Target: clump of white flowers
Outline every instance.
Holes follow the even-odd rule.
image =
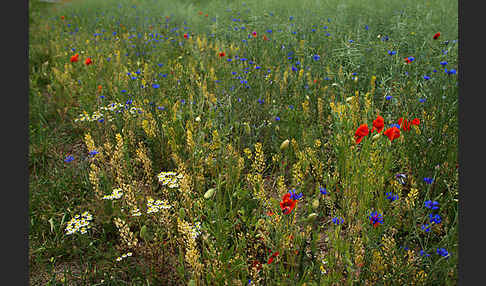
[[[91,222],[93,218],[91,214],[87,211],[86,211],[81,214],[82,215],[77,215],[70,220],[67,224],[66,231],[66,235],[70,235],[79,232],[83,234],[87,233],[87,230],[91,228],[90,223]]]
[[[124,254],[121,256],[116,258],[116,261],[119,262],[128,257],[131,257],[132,256],[132,252],[127,252],[129,253]]]
[[[110,195],[106,195],[101,199],[108,200],[114,200],[122,198],[123,192],[121,188],[115,188]]]
[[[170,188],[175,188],[179,187],[179,179],[183,179],[183,175],[182,174],[178,174],[175,172],[161,172],[158,176],[159,182],[161,182],[163,186],[167,185]]]
[[[156,213],[160,211],[162,209],[167,209],[171,208],[171,207],[166,200],[155,200],[152,198],[148,198],[147,203],[147,212],[148,214],[152,213]]]

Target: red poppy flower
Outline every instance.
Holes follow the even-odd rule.
[[[268,39],[265,34],[263,37],[263,40],[268,40]]]
[[[420,119],[418,118],[414,118],[411,122],[412,125],[414,125],[418,126],[420,123]]]
[[[257,32],[255,31],[252,32],[253,37],[257,37]]]
[[[76,55],[72,56],[71,55],[70,62],[77,62],[79,59],[79,54],[75,54]]]
[[[377,133],[379,133],[383,130],[384,126],[384,118],[379,115],[378,115],[376,119],[373,122],[373,127],[371,131],[372,134],[374,130],[377,130]]]
[[[290,193],[286,193],[283,197],[281,202],[280,203],[281,208],[284,214],[290,214],[295,207],[296,203],[296,200],[293,200]]]
[[[225,53],[224,52],[220,52],[219,55],[219,57],[224,57],[225,55]]]
[[[435,40],[439,38],[440,34],[440,32],[439,32],[435,34],[434,33],[433,39]]]
[[[66,18],[63,16],[60,17],[62,21],[63,20]]]
[[[269,259],[268,258],[267,264],[271,264],[273,262],[274,258],[275,257],[279,255],[279,254],[278,250],[277,252],[273,253]]]
[[[208,17],[208,14],[206,14],[205,17]]]
[[[88,65],[92,64],[92,62],[91,58],[87,58],[85,61],[85,64]]]
[[[408,119],[399,118],[398,120],[398,124],[402,127],[404,131],[409,131],[411,126],[411,122],[409,121],[406,120]]]
[[[186,39],[189,37],[187,36],[189,35],[185,34],[182,36]]]
[[[399,129],[395,126],[393,126],[385,131],[384,134],[386,136],[390,139],[391,142],[395,139],[400,137],[400,129]]]
[[[359,126],[355,133],[355,136],[356,144],[359,144],[363,138],[369,134],[369,130],[367,124],[363,124]]]
[[[411,63],[412,61],[407,57],[403,59],[407,62],[405,63]]]
[[[98,91],[101,92],[102,88],[102,86],[100,85],[98,85]]]
[[[201,15],[204,13],[201,11],[199,11],[198,14]]]

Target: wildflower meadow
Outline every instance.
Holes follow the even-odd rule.
[[[117,0],[74,0],[51,3],[29,0],[29,278],[33,285],[458,285],[458,2],[450,0],[371,1],[333,0],[223,0]]]

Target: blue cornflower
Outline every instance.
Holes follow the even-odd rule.
[[[165,110],[165,107],[163,106],[158,106],[157,109],[161,110]]]
[[[320,56],[318,55],[314,55],[313,58],[316,62],[317,61],[320,59]]]
[[[439,214],[429,214],[430,222],[430,223],[435,222],[433,223],[440,224],[441,222],[441,218]]]
[[[397,53],[396,51],[390,51],[389,49],[388,53],[389,55],[393,55]]]
[[[420,250],[420,256],[426,256],[426,257],[431,255],[427,253],[423,250]]]
[[[292,68],[292,71],[297,71],[298,69],[294,66],[292,66],[291,70]]]
[[[385,99],[387,100],[391,100],[392,98],[392,96],[386,96]]]
[[[270,29],[265,31],[268,33],[272,33],[272,30]]]
[[[432,71],[435,73],[438,71],[435,69]]]
[[[130,99],[126,101],[126,105],[128,105],[132,104],[132,99]]]
[[[64,160],[67,164],[68,163],[74,160],[74,157],[72,155],[68,155]]]
[[[257,70],[262,68],[259,66],[255,66],[255,70],[256,68]]]
[[[365,25],[365,30],[369,30],[369,26],[367,25]]]
[[[431,183],[435,180],[433,178],[425,177],[424,180],[424,182],[428,184],[433,184]]]
[[[425,207],[431,209],[439,209],[439,203],[436,201],[427,200],[426,202],[425,200]]]
[[[456,70],[455,69],[451,69],[449,70],[445,69],[445,72],[450,75],[452,74],[456,74]]]
[[[392,201],[398,200],[399,196],[398,198],[398,195],[392,193],[392,192],[388,192],[384,195],[386,195],[386,198]]]
[[[328,37],[332,35],[329,33],[324,34]]]
[[[179,101],[183,104],[185,104],[185,100],[183,99],[182,99]]]
[[[260,104],[263,104],[264,102],[264,100],[263,99],[259,99],[256,101]]]
[[[423,98],[419,99],[420,104],[421,103],[423,103],[427,100],[424,98]]]
[[[111,57],[108,57],[107,59],[108,63],[111,59]]]
[[[128,91],[124,89],[120,91],[123,93],[126,93]]]
[[[424,225],[422,225],[421,229],[422,227],[422,231],[423,229],[425,232],[429,232],[430,230],[430,225],[428,224]]]
[[[104,99],[106,97],[103,95],[98,96],[102,99]]]
[[[322,195],[326,195],[327,193],[327,189],[324,187],[319,187],[319,190]]]
[[[447,65],[449,63],[446,61],[442,61],[439,63],[443,66]]]
[[[275,119],[276,121],[280,121],[280,117],[276,116]]]
[[[391,124],[390,123],[390,128],[393,127],[398,127],[396,128],[400,129],[400,125],[395,123]]]
[[[293,110],[294,108],[294,106],[292,105],[287,106],[289,107],[289,109]]]
[[[292,15],[291,17],[290,15],[289,20],[292,21],[294,17]]]
[[[343,223],[345,221],[340,217],[334,217],[332,220],[334,224],[338,225]]]
[[[296,61],[295,63],[296,65],[300,65],[300,61]]]
[[[446,249],[442,248],[437,248],[437,254],[438,254],[444,257],[448,257],[449,255],[448,251]]]
[[[369,214],[371,215],[367,217],[370,219],[370,223],[375,227],[379,225],[379,224],[383,224],[383,218],[382,214],[379,214],[375,211]]]
[[[354,41],[353,40],[349,40],[349,43],[353,43]]]
[[[89,152],[89,154],[90,156],[94,156],[99,153],[97,150],[93,150]]]
[[[295,193],[295,189],[291,189],[293,190],[289,190],[289,192],[291,196],[291,197],[293,200],[297,200],[303,197],[303,193],[302,192],[298,194]]]
[[[425,80],[429,80],[430,78],[431,77],[426,75],[423,77]]]

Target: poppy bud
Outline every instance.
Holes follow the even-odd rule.
[[[215,190],[216,189],[213,188],[209,189],[209,190],[205,192],[204,197],[206,199],[210,199],[208,198],[212,197],[215,192]]]
[[[180,208],[179,211],[179,216],[182,221],[185,217],[185,212],[184,208]]]
[[[280,148],[281,151],[285,150],[289,145],[289,142],[291,142],[287,139],[281,143]]]
[[[311,213],[307,218],[308,221],[311,222],[312,222],[317,218],[318,214],[316,213]]]
[[[251,130],[249,125],[246,121],[244,124],[245,132],[248,136],[249,135],[251,134]]]
[[[146,225],[142,226],[142,227],[140,231],[140,237],[145,240],[148,241],[152,239],[152,237],[149,231],[147,226]]]

